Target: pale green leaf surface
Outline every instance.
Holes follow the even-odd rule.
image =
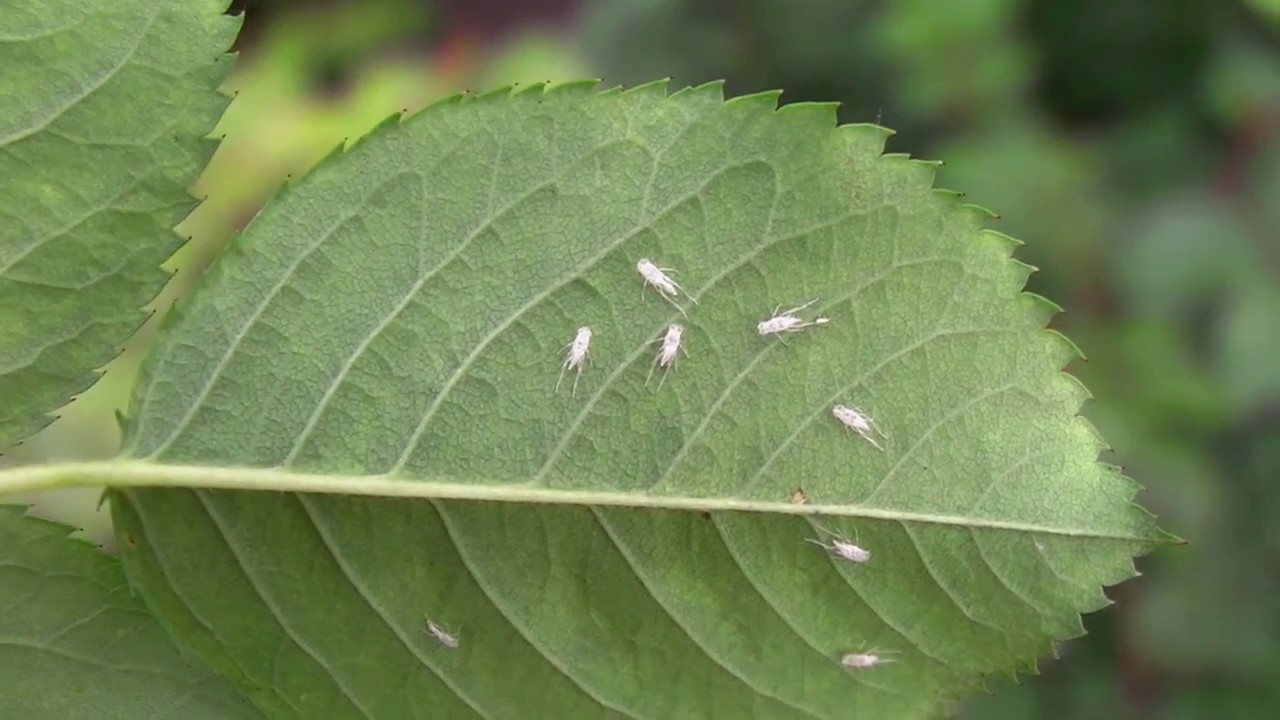
[[[222,15],[227,0],[5,0],[0,19],[0,450],[46,424],[48,414],[93,382],[94,374],[143,320],[142,307],[156,295],[166,278],[160,267],[179,242],[171,228],[194,203],[186,190],[212,149],[202,138],[215,124],[227,101],[214,90],[230,60],[222,55],[234,36],[238,22]]]
[[[0,718],[112,719],[139,720],[146,718],[231,719],[260,717],[259,713],[228,683],[182,657],[159,624],[130,593],[119,560],[106,555],[84,541],[68,538],[71,528],[24,516],[22,507],[0,506],[0,649]]]
[[[836,127],[830,105],[791,105],[777,112],[773,93],[724,101],[715,85],[667,96],[661,85],[599,94],[580,84],[445,102],[401,124],[390,122],[274,200],[211,272],[165,334],[139,386],[117,485],[171,484],[436,497],[422,500],[199,490],[119,490],[113,505],[130,573],[170,630],[277,716],[386,717],[924,717],[985,676],[1027,669],[1081,629],[1078,613],[1106,605],[1100,588],[1131,576],[1131,558],[1165,537],[1131,501],[1135,486],[1095,460],[1102,441],[1077,412],[1087,391],[1061,371],[1075,348],[1042,328],[1055,307],[1021,291],[1029,268],[1009,259],[1014,242],[981,228],[989,216],[931,188],[933,165],[881,154],[886,132],[871,126]],[[700,304],[688,306],[687,352],[661,389],[646,381],[658,335],[681,315],[642,285],[632,265],[643,255],[672,268]],[[831,324],[776,342],[756,336],[755,322],[810,299]],[[593,326],[592,360],[575,395],[555,387],[563,347],[581,324]],[[856,537],[874,556],[858,567],[807,543],[822,525]],[[881,453],[830,416],[835,402],[861,406],[887,431]],[[894,653],[895,662],[856,672],[839,667],[841,654],[862,648]],[[423,630],[424,616],[460,633],[460,648],[441,648]],[[788,503],[794,487],[804,487],[810,505]]]

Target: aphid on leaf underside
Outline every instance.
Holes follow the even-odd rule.
[[[834,556],[859,564],[868,562],[871,557],[871,552],[851,542],[845,537],[824,528],[818,528],[831,537],[831,543],[825,543],[818,539],[806,538],[806,541],[819,546],[826,550]]]
[[[565,372],[569,370],[576,371],[573,386],[572,396],[576,396],[576,388],[584,365],[589,359],[589,349],[592,338],[592,329],[587,326],[583,326],[578,329],[574,339],[566,346],[567,352],[556,387],[557,392]]]

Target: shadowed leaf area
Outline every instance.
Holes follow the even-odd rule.
[[[836,127],[832,105],[796,104],[777,111],[775,93],[724,100],[717,84],[668,95],[662,84],[600,93],[587,83],[450,99],[402,122],[396,118],[277,197],[250,225],[169,324],[138,385],[123,457],[160,468],[246,468],[284,492],[323,484],[359,496],[366,477],[383,494],[463,496],[476,485],[518,501],[490,502],[174,489],[118,490],[112,502],[128,568],[166,627],[275,717],[929,717],[988,676],[1031,670],[1055,641],[1081,633],[1079,614],[1107,604],[1101,588],[1132,575],[1131,558],[1166,538],[1132,501],[1134,484],[1095,460],[1103,442],[1077,412],[1088,393],[1062,369],[1075,348],[1043,327],[1056,307],[1021,290],[1030,268],[1010,259],[1015,242],[982,227],[989,215],[931,187],[934,165],[881,154],[886,132],[873,126]],[[781,338],[758,336],[757,322],[815,299],[800,315],[830,321]],[[641,257],[673,270],[686,316],[644,284],[634,266]],[[555,389],[566,347],[581,325],[593,328],[589,365]],[[659,389],[655,344],[672,322],[685,325],[681,357]],[[882,431],[875,446],[833,417],[836,404],[858,408]],[[831,541],[830,530],[871,553],[861,564],[804,541]],[[861,651],[893,661],[847,669],[841,657]],[[427,618],[459,639],[452,648],[426,633]]]
[[[156,295],[167,277],[159,267],[179,244],[171,228],[194,203],[186,188],[211,154],[212,146],[202,141],[227,104],[214,89],[231,63],[223,55],[239,23],[219,15],[227,0],[161,1],[6,0],[0,19],[0,247],[0,452],[50,421],[47,414],[90,385],[97,370],[115,355],[119,346],[143,321],[142,307]]]
[[[67,537],[72,528],[23,516],[23,508],[0,505],[0,629],[0,715],[13,718],[115,719],[174,718],[225,720],[262,717],[230,684],[184,659],[139,599],[132,598],[119,562],[85,542]]]

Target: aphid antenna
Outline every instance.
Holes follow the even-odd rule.
[[[831,530],[821,525],[815,521],[811,521],[811,524],[820,531],[833,538],[847,543],[851,542],[847,537],[840,533]],[[859,533],[856,527],[854,528],[855,536],[852,542],[854,545],[859,541]]]
[[[817,302],[819,298],[814,298],[814,299],[802,305],[786,311],[785,314],[790,315],[808,308]],[[773,314],[776,315],[781,306],[780,304]]]

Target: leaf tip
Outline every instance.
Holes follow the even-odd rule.
[[[997,230],[989,228],[985,228],[980,231],[980,235],[989,240],[993,240],[1006,248],[1006,255],[1011,256],[1020,247],[1025,245],[1024,241]]]
[[[415,116],[426,114],[462,104],[466,100],[467,94],[465,91],[443,96],[429,103],[418,112]]]
[[[698,85],[685,86],[669,96],[671,99],[704,96],[712,96],[718,101],[722,101],[724,96],[723,89],[724,83],[724,79],[718,79],[705,82]]]
[[[778,89],[774,89],[733,97],[726,101],[726,106],[733,108],[766,108],[771,111],[778,109],[779,100],[784,91]]]
[[[1037,293],[1023,290],[1021,294],[1021,298],[1029,307],[1036,316],[1039,322],[1045,323],[1054,316],[1062,312],[1062,307],[1053,301]]]
[[[651,81],[640,84],[628,89],[623,90],[624,94],[634,96],[649,95],[666,96],[672,78],[661,78],[656,80]]]
[[[841,103],[835,102],[811,102],[807,101],[786,104],[779,107],[777,111],[780,116],[790,119],[799,118],[825,128],[833,129],[838,126],[837,113]]]
[[[601,81],[598,79],[581,79],[579,80],[573,80],[556,83],[546,82],[545,87],[544,94],[563,95],[561,96],[594,94]]]
[[[1060,352],[1058,360],[1061,369],[1066,367],[1073,360],[1086,358],[1083,352],[1074,342],[1059,331],[1046,327],[1043,331],[1058,348]],[[1043,310],[1051,315],[1060,312],[1061,308],[1049,301],[1041,299],[1041,303]]]
[[[837,126],[837,131],[844,141],[849,155],[876,157],[882,157],[887,140],[894,134],[892,130],[875,125],[862,123]]]

